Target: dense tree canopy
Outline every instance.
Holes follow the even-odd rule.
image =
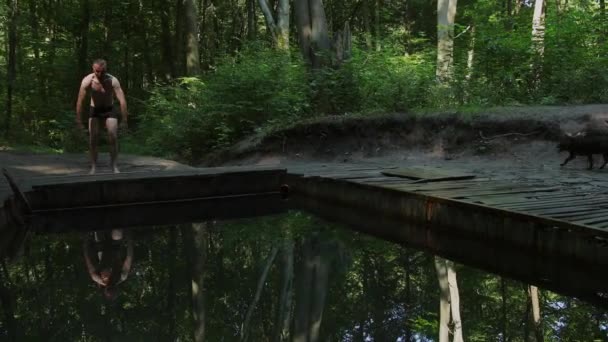
[[[453,2],[454,25],[447,31],[437,13],[437,1],[327,0],[268,1],[164,0],[145,1],[35,0],[9,0],[1,7],[4,29],[1,64],[3,113],[0,128],[7,139],[44,145],[63,150],[83,150],[84,141],[72,132],[74,105],[79,80],[89,72],[92,59],[107,58],[110,72],[119,78],[128,97],[135,134],[130,137],[143,152],[177,156],[194,161],[213,149],[231,144],[245,133],[315,116],[355,113],[408,111],[423,108],[539,103],[544,104],[601,102],[607,100],[608,68],[604,1],[579,0],[542,2],[509,0],[499,2],[483,0]],[[453,59],[438,66],[437,36],[448,31]],[[436,71],[449,65],[450,83],[436,81]],[[165,145],[152,144],[170,138]]]
[[[195,164],[210,152],[229,146],[245,136],[322,115],[343,115],[500,105],[597,103],[608,101],[608,30],[604,0],[436,0],[222,0],[7,0],[0,5],[2,36],[0,64],[0,133],[6,141],[47,146],[61,152],[86,150],[85,136],[74,125],[76,96],[81,79],[90,72],[93,59],[104,58],[125,91],[130,110],[130,134],[121,136],[122,150],[177,158]],[[89,283],[83,268],[73,262],[79,253],[79,237],[36,237],[23,259],[2,267],[0,274],[1,339],[110,340],[117,335],[146,340],[219,340],[284,341],[288,340],[433,341],[439,334],[439,322],[457,324],[466,341],[575,340],[607,340],[607,313],[579,301],[448,262],[414,250],[340,232],[328,224],[298,213],[246,225],[241,223],[202,224],[164,229],[142,229],[136,249],[139,263],[119,302],[105,304]],[[446,299],[458,292],[461,306],[438,313],[439,296]],[[439,293],[451,274],[454,281],[457,270],[459,289]]]

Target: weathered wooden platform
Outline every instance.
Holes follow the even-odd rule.
[[[586,189],[582,190],[576,187],[559,186],[536,180],[500,180],[438,169],[413,167],[405,168],[376,165],[334,165],[320,164],[316,168],[309,166],[289,167],[287,181],[290,185],[292,196],[300,195],[314,201],[346,206],[355,211],[373,212],[379,216],[391,216],[409,222],[435,227],[449,228],[453,232],[483,239],[507,242],[536,249],[540,253],[565,256],[596,264],[608,264],[608,193]]]
[[[608,195],[603,191],[604,187],[582,187],[546,181],[541,178],[498,178],[455,170],[373,163],[294,163],[271,167],[236,167],[94,175],[68,175],[15,178],[34,209],[30,224],[32,230],[39,232],[54,232],[70,229],[107,229],[117,225],[128,226],[173,223],[177,218],[184,222],[209,219],[233,218],[278,213],[290,208],[301,209],[350,225],[364,232],[397,242],[428,249],[432,252],[537,283],[550,280],[549,286],[559,288],[563,285],[589,297],[608,299],[608,277],[602,276],[608,264]],[[0,205],[8,203],[11,193],[5,181],[0,179]],[[282,185],[289,186],[289,201],[283,201]],[[0,207],[0,215],[6,215],[7,207]],[[577,175],[570,178],[575,184]],[[603,182],[601,177],[593,182]]]
[[[540,178],[496,178],[432,168],[406,167],[373,164],[361,165],[337,164],[289,165],[287,178],[292,206],[351,226],[363,232],[393,241],[428,250],[436,254],[564,293],[585,298],[608,307],[608,278],[605,271],[608,264],[608,197],[601,186],[558,186],[564,182],[548,182]],[[577,172],[563,171],[570,176],[576,176]],[[575,177],[567,177],[574,183]]]

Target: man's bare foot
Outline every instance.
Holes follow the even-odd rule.
[[[117,166],[113,166],[113,173],[120,173],[120,172]]]
[[[89,172],[89,175],[92,175],[96,173],[96,167],[94,166],[92,166]]]

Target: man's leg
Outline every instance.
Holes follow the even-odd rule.
[[[114,173],[119,173],[119,170],[117,166],[118,143],[117,130],[118,126],[118,122],[116,118],[108,118],[106,121],[106,126],[108,134],[108,140],[110,152],[111,160],[111,166]]]
[[[96,166],[98,154],[97,147],[98,143],[98,139],[99,123],[97,118],[89,118],[89,146],[90,160],[91,168],[89,174],[95,174],[96,170]]]

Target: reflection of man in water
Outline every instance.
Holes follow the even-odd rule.
[[[115,299],[118,294],[118,290],[117,285],[126,280],[131,268],[133,256],[133,248],[131,239],[125,236],[123,230],[119,229],[114,229],[110,231],[98,232],[92,233],[92,239],[84,241],[84,256],[87,268],[91,279],[101,286],[105,297],[110,300]],[[95,265],[91,260],[96,260]]]

